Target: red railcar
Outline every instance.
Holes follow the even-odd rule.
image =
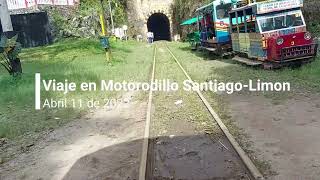
[[[306,24],[301,9],[303,5],[303,0],[269,0],[269,1],[253,3],[242,7],[234,8],[229,12],[230,29],[233,51],[238,55],[233,59],[251,65],[264,65],[266,68],[280,66],[287,64],[307,62],[313,59],[317,54],[317,44],[313,39],[310,33],[306,29]]]

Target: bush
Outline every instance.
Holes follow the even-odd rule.
[[[5,35],[2,35],[0,39],[0,55],[1,53],[0,60],[0,64],[7,70],[9,74],[14,76],[22,73],[22,69],[19,57],[18,56],[21,51],[21,44],[17,42],[17,39],[18,35],[12,36],[14,37],[9,38]]]

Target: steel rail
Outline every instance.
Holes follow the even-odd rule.
[[[153,92],[151,88],[149,92],[147,111],[146,114],[146,118],[144,134],[142,149],[141,159],[140,163],[139,174],[139,180],[144,180],[146,179],[147,169],[148,152],[149,144],[150,126],[151,119],[152,101]],[[155,44],[154,51],[153,60],[152,73],[150,83],[154,82],[155,75],[156,59],[157,46]]]

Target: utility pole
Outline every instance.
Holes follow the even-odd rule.
[[[3,32],[8,32],[13,31],[13,30],[10,14],[8,9],[7,0],[0,0],[0,18]]]
[[[112,29],[112,33],[114,33],[114,24],[113,20],[112,9],[110,0],[108,0],[109,6],[109,10],[111,22]]]

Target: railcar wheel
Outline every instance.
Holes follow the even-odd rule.
[[[263,69],[266,70],[272,70],[274,67],[273,63],[263,63]]]

